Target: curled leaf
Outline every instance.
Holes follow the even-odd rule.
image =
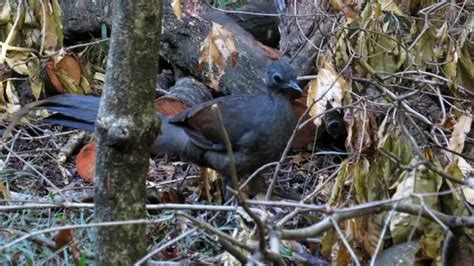
[[[56,250],[63,248],[65,246],[75,240],[75,233],[73,229],[62,229],[64,230],[60,230],[55,236],[54,239],[56,246]]]
[[[92,91],[89,83],[82,74],[82,68],[79,60],[73,53],[68,53],[63,56],[54,56],[46,63],[46,67],[49,79],[55,90],[61,93],[68,92],[66,93],[85,94],[90,94]]]
[[[210,87],[217,91],[218,90],[220,78],[225,74],[225,69],[229,62],[234,66],[237,62],[238,55],[236,39],[233,33],[217,23],[213,22],[212,25],[211,31],[202,43],[200,49],[200,54],[198,67],[198,71],[202,71],[205,65],[207,68],[207,73]]]
[[[344,93],[344,89],[346,85],[344,79],[341,77],[339,77],[332,66],[329,61],[326,61],[323,68],[320,69],[316,79],[311,81],[309,87],[307,101],[307,107],[312,106],[309,115],[313,117],[317,116],[326,111],[328,105],[334,107],[338,107],[342,106],[342,101]],[[322,122],[322,117],[317,117],[314,121],[315,126],[320,126]]]
[[[93,182],[95,178],[95,171],[96,151],[96,147],[94,142],[91,142],[84,146],[79,153],[76,159],[76,168],[79,175],[81,177],[86,181],[89,182]]]

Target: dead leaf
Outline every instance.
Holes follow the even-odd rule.
[[[460,157],[458,157],[457,160],[458,161],[457,164],[464,178],[465,176],[466,178],[473,174],[473,166],[467,162],[464,158]]]
[[[34,58],[30,58],[30,60],[27,64],[28,70],[28,75],[31,86],[32,94],[33,95],[35,100],[38,100],[40,96],[44,89],[44,83],[41,77],[40,73],[41,73],[40,69],[41,65],[40,60],[36,57],[32,57]]]
[[[473,199],[472,189],[468,186],[462,186],[462,191],[458,191],[459,185],[449,180],[444,180],[448,186],[450,191],[453,191],[449,197],[442,197],[443,206],[443,210],[449,211],[449,212],[459,216],[470,215],[470,211],[466,209],[466,204],[465,206],[464,200],[471,202]],[[469,178],[464,178],[463,173],[460,168],[458,164],[451,163],[446,167],[445,171],[449,174],[457,179],[457,180],[462,181],[463,177],[466,182],[469,182]]]
[[[79,175],[82,178],[87,182],[93,182],[95,178],[95,173],[96,151],[96,146],[94,142],[91,142],[84,146],[79,153],[76,159],[76,168]]]
[[[160,172],[164,172],[165,178],[165,179],[170,180],[174,179],[176,172],[176,167],[172,165],[162,165],[160,164],[157,170]]]
[[[63,229],[58,232],[54,237],[55,245],[56,250],[59,250],[66,246],[66,245],[71,244],[70,249],[71,254],[75,265],[79,265],[80,257],[81,257],[80,250],[74,242],[76,241],[74,229]]]
[[[105,82],[105,74],[103,74],[105,73],[95,72],[93,78],[95,80],[102,82],[102,83]]]
[[[29,1],[28,5],[26,5],[26,12],[25,16],[24,25],[35,30],[37,30],[34,28],[38,28],[40,24],[39,17],[36,16],[37,13],[38,15],[40,11],[40,5],[39,1]],[[31,47],[33,46],[29,46],[27,47]]]
[[[454,127],[456,124],[456,120],[455,116],[451,113],[448,113],[446,117],[445,121],[442,121],[441,117],[438,121],[437,121],[440,127],[442,127],[442,129],[446,131],[451,132],[453,131]]]
[[[4,99],[6,104],[8,114],[9,113],[14,113],[18,111],[21,107],[19,103],[19,98],[16,91],[14,86],[11,80],[8,80],[5,89],[5,94],[6,98]]]
[[[78,57],[71,53],[68,53],[61,56],[59,55],[52,56],[50,60],[46,63],[46,67],[49,78],[51,83],[56,90],[60,93],[89,94],[93,92],[88,81],[82,75],[82,68]]]
[[[331,259],[331,251],[333,247],[337,245],[336,243],[338,239],[337,233],[336,233],[334,229],[330,229],[324,232],[321,244],[321,255],[326,259]]]
[[[454,127],[449,143],[448,148],[458,153],[462,153],[464,146],[465,140],[472,128],[472,114],[468,112],[469,113],[463,113]],[[456,156],[449,152],[446,154],[454,161],[456,160]]]
[[[338,76],[328,58],[323,59],[323,67],[319,69],[319,72],[316,79],[311,81],[309,87],[307,99],[307,107],[312,106],[309,115],[313,117],[317,116],[326,111],[329,102],[332,107],[341,107],[346,84],[343,78]],[[317,117],[314,121],[315,126],[320,126],[322,122],[322,117]]]
[[[66,54],[65,54],[63,58],[58,62],[57,67],[59,69],[63,71],[68,74],[68,76],[72,78],[77,84],[79,84],[81,80],[81,66],[79,62],[79,60],[74,54],[70,53]]]
[[[62,229],[64,230],[60,230],[55,236],[54,239],[56,246],[56,250],[58,250],[62,248],[68,244],[75,240],[75,233],[73,229]]]
[[[200,176],[199,181],[200,188],[199,193],[199,198],[211,202],[216,201],[220,201],[221,197],[220,189],[221,179],[218,173],[214,170],[206,167],[202,167]]]
[[[184,203],[184,199],[183,195],[179,193],[180,192],[173,188],[168,188],[170,189],[165,189],[164,191],[160,192],[160,194],[158,198],[160,204],[173,203]]]
[[[426,207],[431,209],[438,210],[440,205],[439,198],[436,194],[440,190],[442,183],[442,178],[428,169],[424,166],[420,165],[409,171],[405,171],[402,175],[403,180],[397,187],[396,191],[392,197],[392,199],[404,199],[400,202],[404,203],[415,204],[419,205],[419,199],[415,197],[411,197],[412,194],[417,193],[431,193],[432,195],[423,197],[423,202]],[[434,234],[439,230],[442,230],[440,226],[426,219],[421,219],[417,225],[417,217],[404,213],[395,213],[390,223],[390,231],[395,243],[400,243],[405,241],[415,226],[427,236]],[[436,165],[440,165],[430,150],[427,149],[423,151],[426,157],[431,159],[432,162]],[[417,158],[413,158],[411,165],[417,165]]]
[[[5,185],[6,184],[2,181],[0,181],[0,199],[5,200],[10,200],[11,196],[9,191]],[[1,167],[0,169],[2,169]]]
[[[377,131],[376,124],[374,120],[373,114],[365,110],[356,109],[352,110],[346,109],[344,116],[344,121],[347,127],[347,136],[345,144],[347,151],[359,154],[367,150],[376,141],[377,135]]]
[[[381,6],[381,10],[385,11],[386,12],[390,12],[398,16],[406,16],[397,4],[396,2],[389,0],[381,0],[379,2]]]
[[[299,153],[295,155],[290,157],[291,159],[291,163],[293,163],[299,165],[303,162],[306,161],[306,157],[305,159],[304,156],[300,153]]]
[[[173,245],[169,247],[160,252],[153,256],[153,258],[159,261],[166,261],[171,260],[177,258],[181,256],[181,251],[178,245]]]
[[[42,2],[41,9],[42,36],[43,36],[42,46],[42,50],[45,54],[49,55],[56,52],[62,48],[63,44],[63,32],[61,18],[61,9],[59,4],[57,0],[51,0]]]
[[[64,93],[65,91],[65,89],[62,83],[58,77],[55,71],[54,61],[48,61],[45,67],[50,81],[56,91],[60,93]]]
[[[172,0],[171,2],[171,6],[174,14],[177,18],[181,20],[182,18],[182,7],[181,0]]]
[[[472,206],[474,205],[474,189],[469,188],[471,187],[463,186],[462,189],[463,194],[466,201],[468,203]],[[471,183],[472,184],[474,180],[473,180],[474,178],[468,178],[467,183]],[[466,167],[469,167],[471,172],[471,174],[473,169],[469,164],[465,163],[467,164]]]
[[[350,0],[349,1],[345,0],[331,0],[330,3],[332,8],[336,11],[344,13],[344,15],[348,18],[354,19],[358,17],[358,13],[360,12],[355,9],[354,1]]]
[[[444,234],[443,230],[439,224],[429,223],[424,229],[425,232],[422,236],[420,240],[420,249],[417,255],[418,259],[420,256],[423,258],[438,259],[444,239]]]
[[[16,14],[13,16],[16,17],[12,20],[16,21],[8,27],[8,32],[6,37],[2,37],[2,41],[3,41],[0,54],[0,63],[4,63],[6,58],[7,52],[10,46],[15,44],[14,43],[17,41],[17,37],[20,36],[21,25],[24,20],[25,14],[25,5],[23,1],[19,1],[17,6],[16,9]]]
[[[220,78],[225,74],[225,69],[229,63],[235,66],[238,57],[237,44],[234,34],[218,23],[213,22],[212,24],[211,31],[201,44],[199,61],[198,66],[198,71],[202,72],[204,66],[207,66],[207,76],[209,80],[208,85],[215,90],[218,91]]]
[[[2,25],[6,24],[10,22],[11,22],[12,11],[11,9],[10,0],[6,0],[3,5],[0,15],[0,21]]]
[[[27,64],[27,61],[31,60],[30,59],[30,52],[23,52],[11,51],[6,54],[5,61],[9,67],[13,69],[15,72],[21,75],[28,75],[29,71]]]

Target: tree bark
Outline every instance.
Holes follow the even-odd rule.
[[[181,21],[172,12],[169,6],[165,5],[165,9],[163,15],[163,36],[160,48],[160,53],[165,60],[188,72],[209,86],[208,72],[197,69],[200,53],[200,48],[203,42],[210,32],[212,22],[218,23],[234,34],[239,54],[236,65],[228,65],[225,70],[225,74],[220,78],[219,85],[219,92],[226,95],[235,94],[251,94],[266,93],[266,87],[264,81],[268,66],[271,61],[254,37],[231,19],[224,12],[216,11],[204,4],[195,11],[199,16],[193,16],[186,14]]]
[[[95,219],[99,222],[145,218],[145,183],[149,160],[150,147],[158,131],[159,123],[153,109],[155,81],[158,70],[158,53],[161,30],[162,0],[115,0],[111,42],[108,57],[106,77],[96,128],[97,150],[95,196]],[[96,265],[131,265],[146,253],[145,225],[125,225],[112,227],[101,227],[97,229],[96,250]]]
[[[83,0],[79,1],[75,0],[62,0],[60,2],[62,13],[62,20],[65,34],[67,38],[88,37],[92,36],[101,37],[102,25],[110,26],[112,23],[112,18],[111,14],[113,13],[112,8],[114,0]]]

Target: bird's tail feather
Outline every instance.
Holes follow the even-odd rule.
[[[70,121],[77,122],[81,122],[84,124],[88,124],[93,126],[96,120],[100,103],[100,97],[84,95],[66,94],[62,94],[46,99],[43,103],[38,106],[57,113],[45,119],[44,121],[71,127]]]
[[[5,137],[19,122],[21,118],[34,109],[39,109],[43,108],[54,112],[56,113],[44,119],[43,121],[50,124],[62,125],[63,126],[90,131],[94,131],[96,121],[100,102],[100,97],[94,96],[70,94],[61,94],[42,100],[27,104],[14,114],[8,127],[4,132]]]
[[[101,97],[70,94],[62,94],[26,105],[15,114],[7,131],[10,131],[19,121],[22,117],[32,110],[43,108],[56,113],[42,120],[47,123],[78,129],[90,131],[94,131],[96,121]],[[157,154],[178,154],[185,160],[189,160],[195,162],[200,162],[203,157],[203,151],[199,148],[191,143],[191,140],[182,127],[173,124],[169,122],[169,118],[165,115],[157,113],[161,120],[161,134],[156,138],[152,147],[152,153]]]

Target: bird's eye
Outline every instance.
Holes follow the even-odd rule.
[[[282,82],[282,76],[278,74],[274,74],[273,77],[274,81],[278,83]]]

